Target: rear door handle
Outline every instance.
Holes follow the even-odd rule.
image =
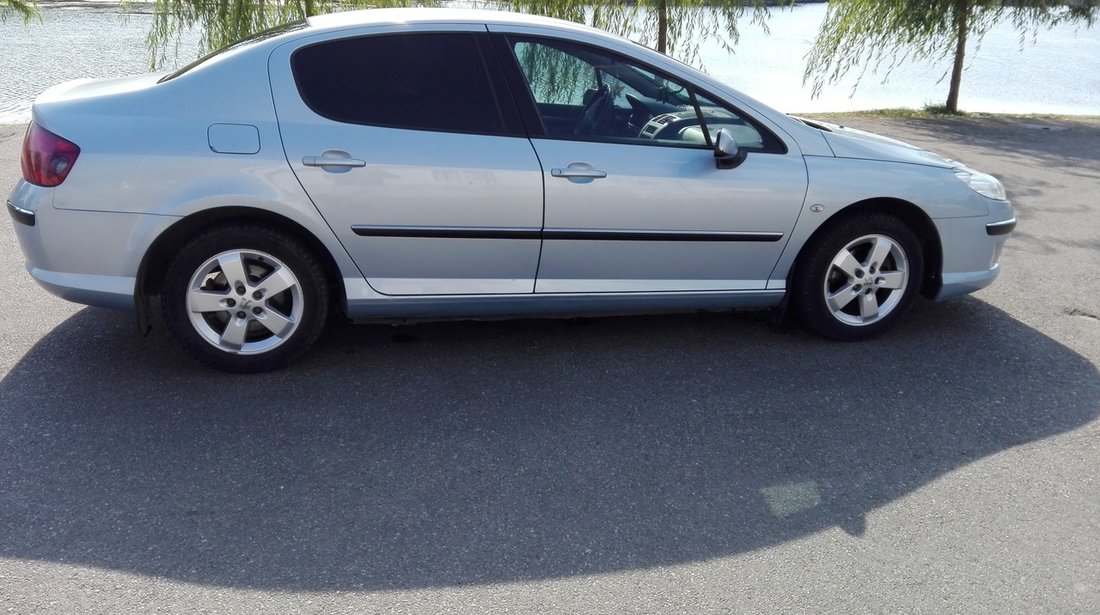
[[[340,173],[346,172],[353,168],[366,167],[366,161],[352,158],[348,152],[337,150],[329,150],[324,152],[319,156],[307,156],[303,157],[302,162],[303,166],[320,167],[326,171]]]
[[[575,162],[570,164],[565,168],[551,168],[551,176],[558,178],[564,178],[576,183],[588,183],[596,179],[606,178],[608,174],[604,171],[595,169],[590,164],[581,162]]]

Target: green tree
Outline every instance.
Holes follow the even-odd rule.
[[[473,6],[550,16],[590,25],[620,34],[687,62],[696,62],[701,44],[715,43],[728,50],[737,42],[737,19],[750,10],[753,23],[765,28],[769,10],[766,0],[637,0],[631,3],[614,0],[473,0]],[[201,31],[201,45],[204,51],[218,49],[253,34],[280,24],[340,9],[441,5],[441,0],[154,0],[154,24],[148,38],[153,66],[161,65],[176,53],[180,33],[197,28]],[[776,0],[770,4],[793,4],[795,0]]]
[[[151,63],[154,68],[177,56],[180,33],[198,28],[201,33],[200,52],[207,52],[223,48],[235,42],[279,25],[300,20],[313,15],[331,12],[338,7],[360,6],[383,7],[422,5],[436,0],[352,0],[348,1],[326,0],[154,0],[154,20],[146,43],[152,54]]]
[[[950,112],[957,112],[959,92],[968,43],[977,48],[985,34],[996,24],[1008,21],[1019,33],[1023,44],[1028,38],[1035,40],[1039,31],[1065,22],[1091,26],[1100,14],[1100,0],[914,0],[831,0],[826,17],[808,59],[804,79],[813,81],[813,96],[818,95],[825,84],[839,81],[855,69],[859,69],[856,86],[868,70],[889,72],[901,62],[953,58],[950,70],[949,91],[945,107]]]
[[[33,0],[0,0],[0,20],[6,19],[10,15],[14,13],[23,17],[24,21],[28,21],[37,14],[36,9],[36,2]]]
[[[535,13],[588,24],[618,34],[688,63],[698,63],[699,51],[704,44],[714,44],[731,53],[739,37],[738,22],[746,13],[751,14],[751,23],[767,31],[767,19],[770,15],[769,5],[786,6],[795,4],[795,0],[660,0],[636,0],[628,3],[621,0],[591,0],[580,5],[592,11],[586,20],[584,13],[564,13],[561,0],[545,0],[542,6],[523,0],[517,0],[509,4],[498,4],[497,7],[529,13]]]

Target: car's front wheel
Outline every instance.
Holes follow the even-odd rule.
[[[862,214],[843,220],[824,230],[807,248],[796,268],[791,294],[791,304],[800,321],[811,331],[830,338],[845,341],[864,340],[880,334],[895,324],[910,307],[919,291],[923,273],[923,256],[918,238],[905,223],[896,218],[882,214]]]
[[[218,228],[197,236],[183,247],[167,270],[162,297],[163,314],[168,330],[185,351],[213,367],[232,372],[261,372],[283,367],[303,353],[317,338],[323,329],[329,309],[329,295],[323,269],[308,248],[292,236],[265,227],[235,225]]]

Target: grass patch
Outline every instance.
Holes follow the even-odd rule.
[[[944,105],[926,105],[923,110],[924,113],[934,116],[943,116],[947,115],[952,116],[969,116],[970,114],[965,111],[959,110],[950,110]]]

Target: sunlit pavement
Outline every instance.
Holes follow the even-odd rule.
[[[853,120],[849,123],[931,148],[1001,177],[1019,210],[1020,224],[1004,252],[998,283],[970,298],[941,304],[920,303],[899,330],[874,342],[846,345],[822,341],[795,329],[775,330],[760,313],[357,327],[337,324],[304,360],[280,373],[240,378],[210,371],[182,357],[159,330],[140,338],[128,315],[69,304],[45,293],[25,274],[10,222],[0,223],[0,573],[0,611],[58,613],[198,612],[637,613],[1100,613],[1100,273],[1100,123],[1039,120]],[[0,127],[0,189],[6,193],[17,177],[21,127]]]

